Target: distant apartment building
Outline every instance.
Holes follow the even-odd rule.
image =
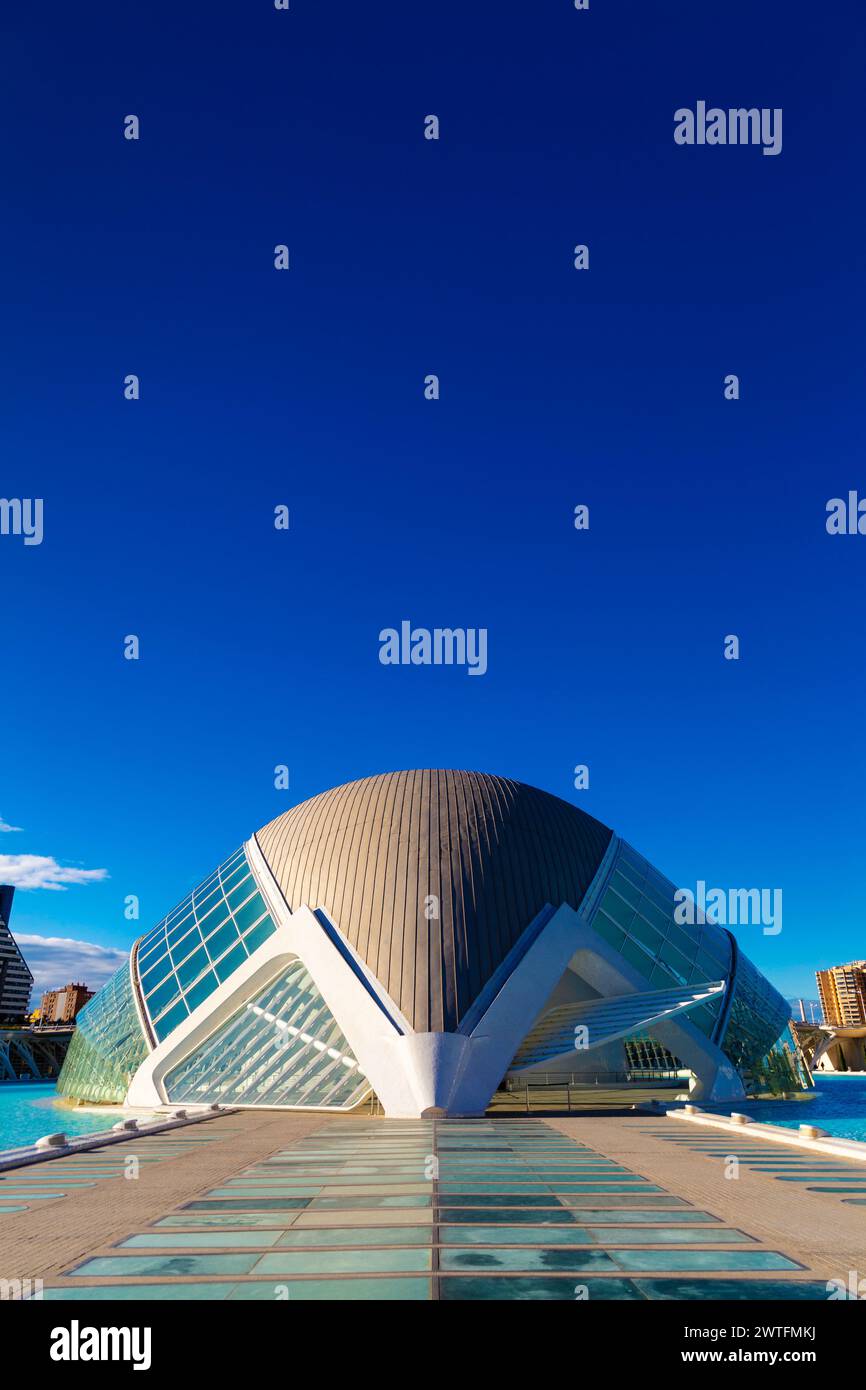
[[[0,1020],[18,1021],[28,1014],[33,977],[9,928],[9,921],[15,888],[8,885],[0,885]]]
[[[866,1026],[866,961],[860,960],[816,972],[816,976],[824,1023],[836,1026]]]
[[[59,989],[46,992],[43,996],[40,1012],[40,1023],[62,1024],[74,1022],[78,1014],[94,995],[84,984],[70,983]]]

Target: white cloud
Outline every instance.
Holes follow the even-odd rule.
[[[123,950],[68,938],[52,937],[23,933],[15,933],[15,938],[34,976],[33,1003],[37,1006],[42,992],[74,982],[86,984],[92,990],[98,989],[127,960],[128,952]]]
[[[2,816],[0,816],[0,833],[5,833],[18,832],[22,831],[22,827],[16,826],[6,823]]]
[[[62,892],[70,885],[79,885],[102,880],[108,877],[107,869],[84,869],[60,865],[53,857],[23,854],[19,855],[0,854],[0,882],[12,885],[19,889],[48,889]]]

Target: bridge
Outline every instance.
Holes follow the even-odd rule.
[[[75,1031],[75,1025],[53,1025],[42,1028],[0,1027],[0,1081],[29,1080],[53,1081],[57,1079],[71,1038]]]
[[[811,1072],[866,1071],[866,1025],[847,1025],[811,1024],[795,1021],[792,1026]]]

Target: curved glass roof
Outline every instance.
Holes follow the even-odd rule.
[[[243,847],[221,865],[138,943],[137,970],[142,999],[156,1039],[162,1041],[227,978],[276,930],[252,875]]]

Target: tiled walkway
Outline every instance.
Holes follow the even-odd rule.
[[[825,1299],[826,1286],[795,1260],[679,1197],[540,1120],[390,1121],[330,1120],[318,1131],[264,1158],[107,1248],[96,1250],[49,1281],[46,1299],[474,1299],[657,1299],[662,1298]]]
[[[124,1174],[132,1152],[128,1143],[119,1143],[20,1167],[0,1173],[0,1215],[28,1210],[33,1203],[66,1196],[77,1191],[93,1187],[101,1179],[118,1177]],[[209,1134],[207,1125],[197,1125],[153,1135],[136,1136],[134,1154],[136,1161],[143,1166],[186,1155],[202,1144],[211,1142],[215,1135]]]
[[[734,1155],[740,1163],[755,1172],[761,1172],[782,1182],[804,1185],[809,1191],[837,1195],[855,1205],[866,1205],[866,1164],[782,1146],[774,1142],[739,1134],[681,1133],[685,1126],[680,1124],[673,1133],[669,1127],[651,1131],[653,1135],[692,1152],[718,1158],[724,1164]]]

